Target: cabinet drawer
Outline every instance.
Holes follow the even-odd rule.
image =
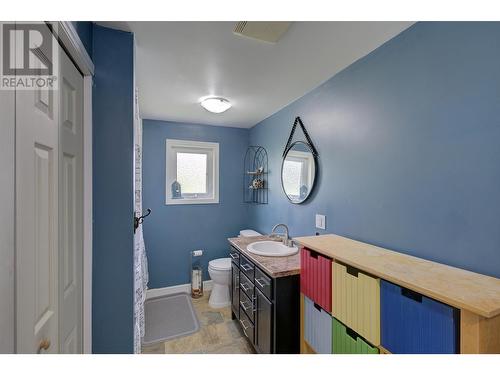
[[[243,291],[248,297],[252,299],[254,295],[254,285],[250,280],[249,278],[245,276],[246,275],[240,271],[240,291]],[[241,294],[240,292],[240,300],[241,298],[242,292]]]
[[[368,275],[352,267],[340,263],[334,262],[332,265],[332,315],[344,324],[358,333],[374,345],[380,345],[380,279]]]
[[[245,335],[250,341],[253,345],[254,343],[254,325],[250,320],[244,311],[240,307],[240,316],[239,321]]]
[[[240,269],[249,279],[253,281],[254,279],[254,273],[255,267],[253,263],[240,253]]]
[[[240,309],[242,309],[247,315],[254,324],[255,322],[254,316],[255,308],[255,295],[251,298],[244,293],[240,293]]]
[[[230,247],[229,255],[232,260],[232,263],[239,267],[240,263],[239,265],[240,254],[239,251],[238,251],[232,247]]]
[[[459,352],[459,310],[392,283],[382,280],[381,285],[381,302],[382,346],[392,353],[399,354],[453,354]]]
[[[332,286],[331,276],[332,268],[332,260],[306,248],[301,248],[301,263],[300,284],[301,292],[306,296],[319,305],[326,311],[331,312],[332,298],[331,286]]]
[[[270,300],[272,300],[272,279],[263,272],[258,268],[256,268],[255,271],[255,286]]]
[[[317,304],[307,297],[304,297],[304,338],[312,349],[319,354],[332,354],[332,317],[323,309]]]
[[[334,318],[332,318],[333,331],[332,344],[334,354],[378,354],[379,352],[378,348],[373,346],[368,343],[355,332]]]

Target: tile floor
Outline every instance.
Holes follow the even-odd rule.
[[[219,309],[213,309],[208,305],[209,291],[201,299],[192,299],[193,305],[197,314],[200,324],[200,330],[191,335],[147,346],[143,346],[142,350],[144,354],[250,354],[255,352],[253,348],[248,342],[236,320],[231,320],[231,307]]]

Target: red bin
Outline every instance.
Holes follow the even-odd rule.
[[[306,248],[301,248],[301,263],[300,284],[301,292],[325,310],[331,313],[332,309],[332,260]]]

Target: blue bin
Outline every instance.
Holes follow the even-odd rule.
[[[332,317],[316,303],[304,296],[304,338],[311,348],[318,354],[332,354]]]
[[[381,301],[381,345],[393,354],[454,354],[459,352],[459,310],[392,283],[382,280],[380,293]]]

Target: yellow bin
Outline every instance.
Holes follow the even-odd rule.
[[[332,262],[332,313],[334,317],[366,339],[373,345],[377,346],[380,345],[380,279],[368,275],[352,267],[336,262]]]

